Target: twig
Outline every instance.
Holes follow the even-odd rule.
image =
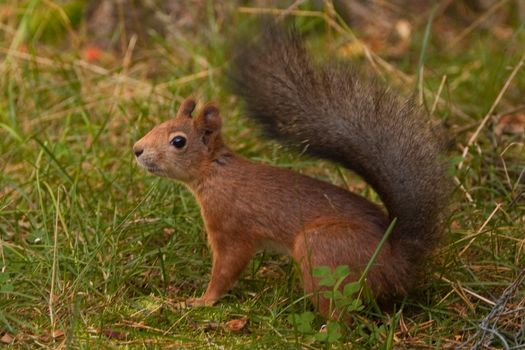
[[[487,316],[480,322],[478,331],[458,347],[458,349],[465,348],[467,344],[477,338],[479,338],[470,349],[475,350],[487,347],[494,336],[497,336],[506,350],[510,348],[506,340],[502,334],[498,332],[495,328],[500,317],[502,315],[506,312],[505,308],[510,299],[512,298],[518,288],[525,280],[525,268],[520,271],[517,277],[504,291],[500,297],[496,302],[494,306]],[[490,326],[492,322],[493,326]]]
[[[472,291],[468,289],[462,288],[465,292],[469,294],[490,305],[495,306],[495,302],[492,301],[484,297],[479,294]]]
[[[462,169],[465,159],[468,153],[471,146],[477,139],[481,131],[484,127],[489,119],[492,115],[495,109],[508,89],[512,81],[525,62],[525,52],[520,60],[511,73],[507,79],[503,87],[489,110],[476,130],[469,140],[467,145],[464,149],[462,155],[462,161],[458,165],[458,169]]]
[[[443,75],[441,82],[435,97],[434,102],[431,109],[429,114],[432,116],[436,109],[441,96],[442,91],[447,79],[447,75]]]
[[[464,287],[458,282],[454,282],[446,278],[446,277],[435,274],[436,278],[438,278],[443,281],[449,284],[458,295],[459,297],[463,299],[468,306],[472,308],[472,304],[466,297],[463,292],[465,292],[481,300],[490,305],[495,305],[495,303],[488,299]]]
[[[464,240],[469,238],[470,237],[472,237],[470,241],[465,246],[458,255],[459,256],[463,255],[469,248],[475,240],[483,231],[486,226],[501,207],[503,205],[500,203],[496,203],[496,207],[494,209],[482,225],[475,234],[471,235],[472,236],[462,238],[462,239],[456,242],[457,243]]]
[[[56,275],[57,265],[58,236],[59,212],[60,194],[60,190],[57,191],[56,206],[56,212],[54,233],[53,252],[53,256],[51,276],[51,282],[49,300],[48,304],[51,327],[52,333],[53,334],[55,330],[55,323],[53,302],[54,300],[54,291]]]
[[[457,176],[454,176],[453,180],[459,188],[465,195],[465,196],[470,203],[473,203],[474,207],[476,205],[471,195],[470,194],[461,182]]]

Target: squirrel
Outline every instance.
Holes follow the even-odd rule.
[[[229,290],[257,251],[269,248],[291,255],[300,268],[304,288],[321,314],[330,317],[330,302],[318,292],[324,289],[312,272],[315,266],[348,266],[351,272],[346,281],[355,281],[359,278],[393,219],[397,220],[366,278],[366,285],[378,301],[387,301],[406,294],[414,285],[423,264],[438,242],[442,233],[443,212],[448,194],[442,154],[443,144],[424,114],[411,99],[404,101],[374,80],[362,77],[346,64],[335,62],[315,63],[306,50],[302,36],[295,30],[286,31],[274,25],[266,28],[261,36],[252,42],[239,44],[228,72],[233,92],[243,100],[247,116],[260,123],[269,135],[308,154],[336,162],[357,173],[378,193],[388,212],[361,196],[334,185],[285,169],[251,161],[236,154],[224,142],[221,133],[221,114],[216,104],[208,103],[193,117],[196,101],[190,97],[183,101],[175,117],[155,127],[132,147],[139,164],[153,174],[178,180],[186,185],[199,203],[212,253],[211,278],[203,297],[186,300],[189,306],[212,305]]]

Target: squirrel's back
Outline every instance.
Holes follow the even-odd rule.
[[[364,178],[379,194],[387,209],[390,219],[398,218],[390,239],[392,246],[402,252],[408,262],[416,267],[436,245],[442,230],[441,219],[447,196],[447,182],[444,175],[444,164],[441,156],[443,144],[431,127],[428,119],[411,99],[404,101],[372,79],[363,79],[347,64],[335,62],[314,63],[305,48],[301,37],[296,31],[284,32],[275,25],[267,23],[263,34],[253,42],[239,44],[233,54],[233,62],[229,74],[233,91],[245,101],[246,115],[263,125],[269,135],[313,155],[335,161],[354,171]]]

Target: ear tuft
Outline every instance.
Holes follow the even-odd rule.
[[[195,100],[192,98],[186,98],[181,104],[177,113],[177,118],[192,118],[191,113],[194,111],[196,104]]]
[[[220,114],[219,109],[216,105],[212,103],[207,103],[201,110],[199,114],[194,123],[196,128],[208,133],[212,132],[219,131],[221,127],[221,118]]]
[[[204,106],[201,112],[201,114],[204,124],[206,130],[213,131],[221,129],[221,119],[219,109],[216,105],[212,103],[208,103],[208,104]]]
[[[220,144],[220,131],[222,123],[220,114],[219,109],[216,105],[212,103],[208,103],[203,107],[198,116],[194,121],[194,125],[197,130],[202,133],[202,139],[205,144],[212,147],[216,147],[219,142]]]

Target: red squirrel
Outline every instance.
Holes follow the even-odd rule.
[[[378,301],[385,301],[407,293],[417,278],[420,267],[439,240],[442,230],[442,215],[447,196],[443,162],[441,156],[442,144],[430,126],[429,121],[411,100],[405,102],[373,80],[362,78],[346,64],[332,62],[314,63],[305,48],[301,35],[270,26],[258,39],[236,50],[229,73],[233,92],[243,100],[247,116],[262,124],[268,134],[309,154],[337,162],[359,174],[380,196],[388,212],[359,195],[336,186],[289,170],[250,161],[236,154],[223,141],[219,108],[214,104],[207,104],[193,117],[196,102],[189,97],[181,104],[176,117],[155,127],[134,145],[133,150],[139,164],[153,174],[181,181],[189,188],[199,203],[213,257],[211,279],[203,297],[186,301],[190,305],[212,305],[230,289],[258,249],[272,248],[292,256],[300,267],[305,291],[312,294],[312,300],[321,313],[329,317],[329,301],[320,296],[319,278],[312,276],[312,269],[317,266],[348,266],[351,272],[346,281],[358,280],[392,220],[396,218],[397,222],[366,278],[366,284]]]

